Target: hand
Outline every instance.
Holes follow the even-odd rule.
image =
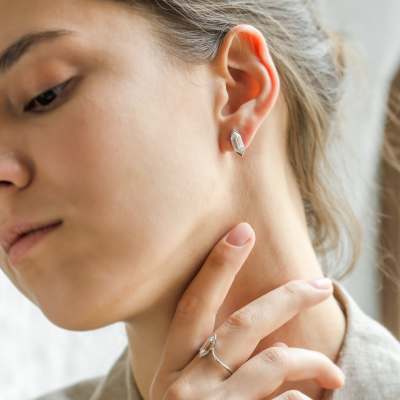
[[[255,234],[248,223],[242,223],[222,238],[213,249],[200,270],[183,295],[177,307],[160,364],[151,387],[150,400],[207,400],[232,399],[261,400],[273,394],[284,381],[295,381],[312,379],[323,388],[334,389],[344,385],[344,377],[340,370],[334,363],[321,353],[298,348],[289,348],[283,344],[277,344],[250,358],[260,340],[284,324],[301,311],[314,306],[329,298],[332,293],[332,285],[318,289],[305,281],[291,281],[259,298],[232,314],[216,331],[217,339],[215,354],[225,364],[234,371],[232,375],[215,361],[211,354],[199,359],[199,349],[207,338],[212,336],[215,322],[215,317],[237,273],[249,254],[255,242]],[[310,399],[300,392],[290,390],[275,400]],[[232,245],[242,243],[248,238],[242,246]]]

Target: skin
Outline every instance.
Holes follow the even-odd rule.
[[[258,30],[248,25],[237,26],[226,37],[215,59],[208,65],[188,67],[182,63],[170,63],[161,53],[149,21],[121,5],[91,0],[0,0],[0,52],[21,36],[32,31],[60,28],[78,32],[39,45],[24,55],[17,64],[0,76],[0,228],[13,219],[41,221],[61,219],[61,226],[28,251],[15,266],[10,265],[2,248],[2,269],[17,288],[44,312],[48,320],[65,329],[80,331],[95,329],[120,321],[126,322],[134,375],[143,396],[146,400],[162,354],[178,301],[218,241],[240,222],[249,222],[257,237],[253,249],[244,263],[216,315],[215,328],[219,327],[232,313],[268,292],[294,279],[304,280],[323,276],[309,237],[300,193],[286,149],[286,106],[280,89],[279,76],[269,55],[266,41]],[[268,334],[255,349],[254,355],[280,341],[289,346],[319,351],[335,362],[344,337],[345,319],[333,296],[318,305],[302,312],[278,329]],[[70,79],[71,84],[46,112],[22,111],[30,99]],[[323,390],[313,380],[285,382],[279,392],[297,388],[314,399],[322,398]],[[236,155],[229,140],[233,127],[241,133],[246,150],[243,158]]]

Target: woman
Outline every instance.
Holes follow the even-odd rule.
[[[339,106],[342,62],[334,41],[316,22],[309,3],[303,0],[128,1],[73,0],[0,0],[0,125],[0,151],[2,268],[13,283],[58,327],[79,331],[96,329],[124,320],[130,344],[106,376],[82,382],[47,395],[41,399],[142,400],[203,399],[393,399],[399,397],[400,346],[387,330],[364,315],[339,284],[324,277],[321,264],[338,245],[343,229],[352,241],[353,259],[334,272],[338,275],[355,263],[359,240],[351,212],[326,184],[329,170],[323,151],[334,129]]]

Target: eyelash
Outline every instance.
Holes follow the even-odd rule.
[[[24,111],[29,111],[38,113],[47,111],[51,108],[52,108],[54,104],[59,98],[66,85],[70,82],[68,81],[47,90],[34,98],[25,106]],[[54,95],[54,99],[50,101],[50,103],[46,105],[40,105],[39,103],[38,107],[35,107],[35,102],[37,102],[41,97],[51,93],[55,94]],[[41,111],[36,111],[37,108],[41,109],[39,110]]]

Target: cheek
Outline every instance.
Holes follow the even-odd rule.
[[[124,313],[135,312],[122,304],[134,304],[133,298],[140,299],[142,305],[154,299],[147,298],[157,285],[163,286],[174,275],[173,270],[166,267],[202,219],[211,214],[218,200],[215,172],[211,166],[215,163],[212,138],[211,129],[201,122],[207,120],[199,106],[174,95],[176,89],[161,99],[157,88],[147,88],[146,93],[135,88],[137,97],[114,98],[97,93],[66,109],[63,119],[58,119],[56,134],[48,135],[42,143],[37,142],[38,184],[51,193],[58,207],[53,207],[54,216],[65,220],[62,229],[48,241],[50,247],[28,261],[32,268],[24,277],[43,312],[56,324],[68,329],[92,329],[122,319]],[[178,106],[183,104],[191,117],[176,118]],[[104,308],[114,307],[113,321],[105,320]],[[179,115],[186,115],[181,108]],[[117,307],[122,314],[115,313]]]
[[[201,96],[185,90],[183,82],[180,89],[172,78],[163,87],[159,81],[148,81],[146,85],[128,87],[125,78],[119,87],[115,82],[109,87],[102,87],[103,93],[96,93],[82,104],[71,119],[73,124],[63,136],[68,138],[62,149],[67,158],[65,164],[68,169],[64,175],[72,178],[66,184],[73,196],[71,203],[79,202],[79,214],[84,208],[94,223],[104,226],[131,248],[138,254],[146,252],[154,258],[155,244],[160,252],[160,244],[170,248],[176,238],[182,237],[192,229],[192,225],[213,203],[210,192],[217,179],[215,175],[218,147],[210,126],[207,126],[207,107],[192,99]],[[121,97],[114,94],[124,93]]]
[[[93,226],[93,232],[101,232],[101,237],[107,238],[108,243],[120,244],[120,251],[128,246],[136,258],[140,253],[154,258],[155,251],[160,252],[160,244],[170,248],[174,241],[185,234],[184,230],[191,229],[190,221],[196,219],[198,213],[203,212],[209,171],[204,168],[204,150],[198,146],[200,140],[190,131],[187,121],[174,118],[165,102],[160,102],[157,90],[149,88],[147,96],[136,88],[135,97],[113,98],[107,95],[107,101],[101,102],[97,100],[87,101],[72,120],[72,124],[63,137],[69,137],[62,145],[65,162],[64,185],[70,204],[76,205],[76,212],[80,219],[84,210],[86,226]]]

